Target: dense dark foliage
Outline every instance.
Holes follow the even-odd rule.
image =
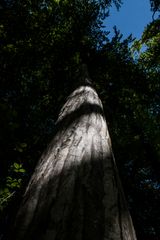
[[[115,27],[115,36],[109,41],[108,34],[103,27],[103,21],[108,15],[108,9],[114,2],[119,9],[121,1],[90,1],[86,0],[80,1],[76,0],[68,1],[35,1],[14,1],[10,1],[2,1],[0,7],[0,94],[1,98],[0,107],[1,116],[0,120],[1,130],[0,142],[1,146],[0,155],[0,184],[1,238],[5,239],[5,231],[11,223],[17,210],[17,204],[32,173],[37,160],[52,137],[54,130],[54,125],[60,108],[68,95],[76,85],[77,69],[82,62],[87,63],[91,77],[103,103],[112,139],[115,156],[128,200],[137,234],[139,239],[159,239],[160,233],[159,223],[160,215],[158,204],[160,199],[160,183],[159,179],[160,161],[160,128],[159,124],[160,102],[160,76],[160,37],[159,33],[160,25],[159,19],[154,21],[146,27],[141,40],[135,42],[131,50],[129,47],[132,41],[131,36],[122,41],[122,37]],[[158,1],[152,1],[152,11],[160,10]],[[144,44],[146,51],[139,51]]]
[[[153,13],[153,19],[155,14],[155,13],[160,11],[160,1],[158,0],[150,0],[151,5],[151,9]]]

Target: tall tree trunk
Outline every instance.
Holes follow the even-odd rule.
[[[123,192],[112,152],[111,144],[106,122],[104,117],[102,104],[96,92],[91,86],[84,84],[77,88],[68,98],[59,115],[56,128],[56,132],[47,150],[42,156],[29,183],[16,219],[15,230],[16,240],[31,240],[35,239],[42,240],[119,240],[135,240],[136,238],[130,215],[127,208]],[[88,77],[83,77],[88,81]]]

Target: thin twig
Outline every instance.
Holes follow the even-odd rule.
[[[1,205],[8,199],[12,197],[15,193],[17,191],[12,192],[9,196],[8,196],[2,200]]]

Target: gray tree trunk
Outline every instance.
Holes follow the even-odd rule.
[[[18,240],[82,240],[136,240],[136,238],[130,215],[127,208],[123,192],[112,152],[111,143],[103,111],[102,104],[95,90],[90,86],[84,84],[76,89],[68,98],[59,115],[56,131],[54,137],[47,150],[42,156],[37,166],[24,195],[23,202],[20,208],[16,219],[15,228],[15,239]]]

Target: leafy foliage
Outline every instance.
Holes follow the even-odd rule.
[[[154,13],[158,11],[160,11],[160,1],[158,0],[150,0],[151,5],[151,9],[153,12]]]
[[[160,236],[159,221],[159,190],[160,186],[159,177],[160,156],[159,99],[159,20],[155,21],[148,26],[144,32],[141,40],[134,42],[134,48],[129,47],[133,40],[131,35],[124,41],[120,32],[115,28],[115,33],[112,39],[108,40],[108,32],[103,29],[103,19],[108,16],[109,7],[114,3],[119,8],[122,1],[92,1],[88,0],[32,1],[3,1],[0,10],[0,69],[1,73],[0,90],[1,101],[0,105],[1,117],[0,121],[1,129],[0,141],[1,145],[0,180],[1,226],[12,225],[12,220],[6,223],[6,217],[12,219],[16,211],[16,201],[20,202],[20,197],[32,173],[38,159],[52,137],[58,112],[68,95],[76,85],[78,68],[81,63],[87,63],[91,77],[103,103],[111,135],[114,151],[131,210],[137,234],[142,239]],[[135,52],[139,53],[135,60]]]
[[[22,166],[22,164],[19,164],[15,162],[13,165],[11,165],[9,173],[9,176],[6,177],[5,186],[5,188],[2,188],[0,191],[0,211],[3,211],[3,208],[8,204],[10,199],[13,197],[17,190],[21,187],[22,183],[22,179],[23,175],[26,171],[25,170]]]
[[[137,223],[141,224],[142,218],[144,226],[143,231],[140,235],[141,238],[145,236],[151,236],[157,239],[156,236],[159,236],[159,227],[157,223],[159,220],[159,211],[157,211],[158,207],[160,183],[159,180],[159,174],[160,164],[159,160],[160,156],[160,147],[159,143],[160,139],[159,116],[159,105],[160,101],[159,88],[159,73],[160,75],[159,68],[160,64],[159,59],[159,24],[159,20],[156,20],[148,25],[144,31],[141,39],[135,41],[133,49],[138,52],[138,56],[136,59],[137,66],[144,75],[143,77],[144,81],[145,93],[143,101],[140,101],[139,110],[134,117],[136,121],[135,124],[135,129],[138,134],[134,139],[137,155],[135,159],[135,154],[132,154],[132,159],[134,155],[134,161],[129,163],[130,167],[130,172],[134,173],[131,178],[135,177],[135,186],[133,186],[134,192],[132,196],[136,195],[131,201],[135,200],[132,204],[134,211],[137,215]],[[150,202],[154,202],[154,207]],[[142,204],[137,204],[141,202],[142,199]],[[134,146],[132,142],[132,148]],[[139,199],[137,196],[139,193]],[[139,229],[138,225],[136,229]],[[141,218],[142,214],[144,216]],[[154,219],[158,219],[155,221]]]

